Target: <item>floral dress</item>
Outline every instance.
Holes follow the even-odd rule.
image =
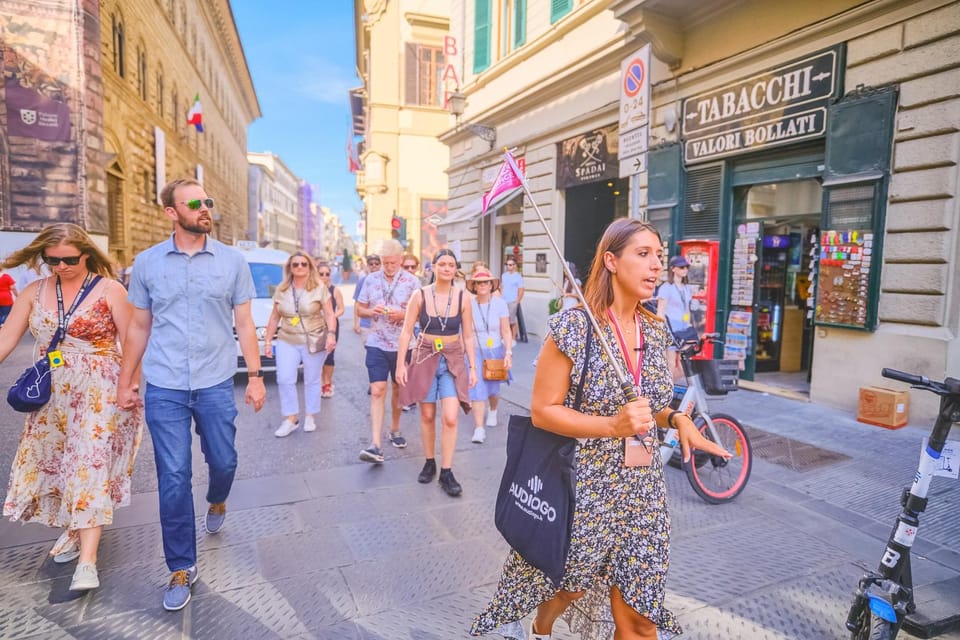
[[[108,281],[99,298],[88,305],[86,299],[71,317],[66,336],[57,348],[62,352],[65,365],[52,369],[51,400],[42,408],[26,415],[25,426],[13,463],[3,513],[12,520],[33,521],[70,530],[94,527],[112,523],[114,508],[129,504],[134,460],[142,438],[142,409],[121,410],[115,405],[120,361],[117,340],[117,329],[104,293],[113,283]],[[58,324],[58,313],[45,309],[40,302],[41,284],[30,317],[30,328],[42,352],[50,342]],[[51,553],[57,553],[67,545],[68,536],[63,535]]]
[[[650,467],[623,467],[624,441],[618,438],[580,439],[576,453],[576,504],[566,571],[559,588],[587,593],[568,607],[560,617],[585,640],[608,640],[615,630],[610,606],[610,588],[617,586],[627,604],[657,625],[662,640],[682,632],[673,614],[664,608],[664,594],[669,558],[670,525],[662,463],[656,454]],[[527,563],[515,551],[510,551],[494,599],[472,624],[471,635],[498,633],[508,638],[525,638],[519,621],[556,593],[556,588],[542,572]],[[648,398],[654,413],[668,405],[673,387],[665,355],[668,339],[665,325],[648,314],[640,314],[644,342],[641,395]],[[586,370],[581,409],[584,414],[614,416],[627,401],[614,371],[596,340]],[[549,322],[550,334],[560,351],[572,361],[570,389],[564,405],[572,406],[585,358],[585,338],[589,323],[582,312],[568,309],[553,316]],[[622,367],[627,370],[611,327],[602,329]]]

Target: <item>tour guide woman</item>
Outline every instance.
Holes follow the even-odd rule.
[[[450,249],[441,249],[433,259],[434,284],[414,292],[410,299],[398,344],[400,354],[406,354],[413,335],[413,326],[419,319],[420,333],[408,367],[404,358],[398,358],[395,378],[401,388],[400,403],[406,405],[412,402],[420,402],[421,432],[426,461],[417,481],[428,484],[436,473],[435,450],[436,429],[435,422],[437,403],[441,404],[441,464],[439,484],[449,496],[459,496],[463,490],[452,474],[452,460],[456,444],[459,406],[468,414],[470,410],[469,388],[477,383],[477,364],[474,345],[472,309],[469,295],[452,284],[457,271],[456,257]],[[465,368],[464,349],[469,363],[469,374]]]
[[[666,361],[667,332],[664,323],[639,304],[652,296],[661,271],[661,240],[654,226],[631,219],[617,219],[606,230],[597,247],[584,298],[624,370],[630,372],[640,399],[628,403],[614,369],[595,340],[588,363],[584,361],[587,330],[593,330],[583,312],[573,309],[556,314],[549,320],[549,332],[536,369],[531,405],[532,421],[543,429],[579,439],[576,455],[576,504],[564,579],[557,586],[513,551],[508,558],[494,599],[472,624],[473,636],[496,632],[508,637],[524,637],[519,621],[535,609],[532,638],[550,638],[555,620],[562,616],[584,638],[616,638],[620,640],[654,640],[682,632],[673,614],[663,607],[669,555],[669,521],[662,464],[655,447],[629,446],[631,452],[648,452],[645,461],[624,453],[633,437],[655,434],[654,425],[678,427],[685,461],[694,447],[725,458],[731,455],[702,436],[689,418],[668,408],[673,388]],[[572,410],[582,369],[586,369],[580,412]]]

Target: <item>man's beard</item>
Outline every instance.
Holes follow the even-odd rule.
[[[192,233],[203,234],[208,234],[212,229],[212,220],[209,216],[205,217],[198,217],[197,221],[193,223],[189,221],[182,215],[178,211],[178,224],[185,230]]]

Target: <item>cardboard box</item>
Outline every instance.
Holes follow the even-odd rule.
[[[906,425],[908,421],[908,392],[873,386],[859,388],[859,398],[857,416],[858,421],[865,423],[892,429],[896,429]]]

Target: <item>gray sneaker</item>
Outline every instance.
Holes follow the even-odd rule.
[[[226,511],[225,502],[210,504],[208,511],[205,517],[204,524],[205,529],[208,534],[214,534],[220,531],[224,524],[226,516]]]
[[[363,450],[362,450],[359,456],[360,460],[376,464],[381,464],[385,460],[381,449],[376,446],[372,446]]]
[[[71,562],[79,557],[80,553],[79,545],[76,544],[72,547],[68,548],[53,556],[53,561],[58,564],[66,564]]]
[[[198,578],[198,571],[196,566],[193,566],[188,569],[173,572],[164,594],[163,603],[164,609],[168,611],[178,611],[185,607],[191,598],[191,588]]]
[[[406,440],[399,431],[395,432],[390,432],[389,438],[391,445],[397,448],[404,448],[408,445]]]
[[[98,574],[95,564],[82,562],[76,567],[69,589],[72,591],[84,591],[98,588],[100,585]]]

